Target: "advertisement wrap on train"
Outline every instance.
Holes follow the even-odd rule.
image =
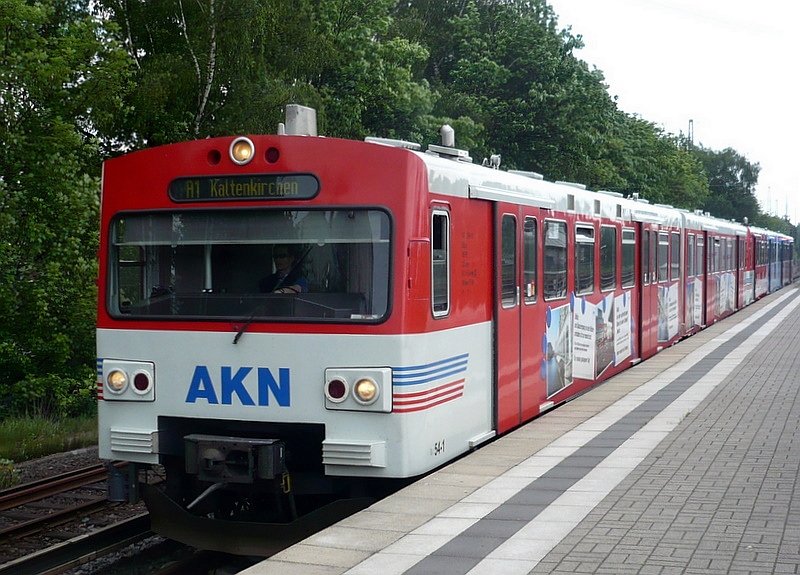
[[[108,160],[103,169],[97,343],[99,452],[102,460],[130,462],[128,473],[112,472],[112,498],[147,502],[155,531],[196,546],[244,554],[258,551],[267,533],[299,533],[311,520],[331,521],[509,431],[791,282],[792,239],[784,234],[648,201],[637,194],[590,190],[580,184],[549,181],[537,173],[501,169],[499,156],[473,162],[467,151],[455,148],[451,129],[443,129],[443,143],[422,149],[417,143],[377,138],[356,141],[316,136],[311,109],[289,105],[286,125],[279,134],[218,137],[145,149]]]

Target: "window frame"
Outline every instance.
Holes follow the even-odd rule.
[[[574,252],[575,260],[575,268],[574,286],[576,295],[588,295],[594,293],[595,289],[595,259],[596,231],[593,225],[588,224],[576,223],[574,228],[575,246]],[[589,254],[587,274],[580,273],[584,262],[581,254]],[[586,285],[580,283],[585,276],[591,281]],[[587,251],[586,246],[589,246]]]
[[[636,251],[636,229],[622,227],[622,247],[620,272],[621,276],[621,288],[627,288],[635,287],[636,282],[636,271],[635,267]],[[630,272],[626,272],[629,267]],[[626,277],[631,279],[626,281]]]
[[[516,215],[508,213],[504,213],[501,218],[500,249],[500,288],[499,292],[500,300],[500,304],[503,309],[509,309],[517,306],[519,302],[518,291],[518,265],[517,232],[517,219]],[[512,251],[510,255],[511,265],[510,274],[507,273],[506,265],[506,250],[510,247]],[[506,227],[507,222],[511,222],[512,226],[510,236]],[[507,287],[507,279],[511,280]],[[510,285],[510,291],[507,290]]]
[[[538,299],[538,271],[537,267],[538,263],[538,221],[536,217],[526,216],[523,221],[523,287],[524,285],[523,302],[526,306],[536,303]],[[528,241],[531,237],[528,228],[529,223],[533,225],[532,243]]]
[[[669,232],[663,231],[665,232],[659,231],[657,235],[656,258],[656,263],[657,283],[668,282],[670,269],[669,266],[669,250],[670,246],[669,239]]]
[[[544,231],[542,235],[543,241],[543,297],[544,301],[552,301],[566,298],[569,292],[567,283],[568,279],[568,265],[569,243],[568,226],[566,220],[550,219],[545,219],[544,224]],[[563,290],[554,295],[553,292],[548,292],[547,287],[549,283],[547,279],[548,270],[547,265],[547,252],[548,246],[547,242],[550,235],[549,226],[556,226],[563,229],[564,247],[554,246],[563,252],[563,259],[564,267],[550,272],[563,278]]]
[[[670,273],[669,271],[670,281],[675,281],[680,280],[681,270],[681,260],[680,255],[681,249],[680,240],[681,236],[679,232],[674,232],[670,232]]]
[[[617,227],[610,225],[601,225],[600,236],[600,286],[601,292],[608,292],[616,290],[618,283],[618,265],[617,250],[618,240]],[[603,258],[605,242],[604,232],[613,232],[613,239],[610,251],[606,249],[606,253],[611,255],[610,269],[611,269],[610,283],[604,283],[609,277],[603,273],[604,267],[604,263],[609,263]]]
[[[446,317],[450,314],[451,304],[451,259],[452,261],[450,215],[449,211],[441,207],[436,207],[431,212],[431,250],[430,254],[431,260],[431,267],[430,271],[431,275],[430,296],[432,316],[436,319]],[[445,257],[445,300],[443,308],[437,309],[436,295],[437,283],[436,285],[437,277],[435,271],[435,251],[438,245],[436,239],[437,218],[442,218],[445,224],[439,242],[445,245],[438,250],[444,251]]]

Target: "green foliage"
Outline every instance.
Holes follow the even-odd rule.
[[[761,213],[753,193],[760,169],[733,150],[715,151],[691,147],[646,120],[622,112],[608,92],[602,72],[574,57],[582,39],[561,28],[547,0],[410,0],[401,3],[390,0],[195,0],[39,0],[0,0],[0,201],[0,412],[82,413],[92,409],[99,181],[101,161],[110,155],[140,147],[222,134],[274,132],[286,103],[294,102],[317,107],[322,134],[352,138],[376,135],[428,143],[439,141],[439,127],[446,122],[455,128],[457,146],[468,149],[477,162],[494,153],[502,155],[503,167],[539,171],[549,179],[579,181],[593,188],[639,194],[648,200],[688,208],[702,207],[717,216],[750,221],[797,236],[796,227]]]
[[[84,373],[93,363],[100,154],[98,131],[119,107],[118,80],[126,78],[127,59],[105,30],[81,3],[53,0],[29,4],[20,0],[4,0],[0,12],[0,26],[3,30],[0,49],[0,141],[5,143],[0,149],[0,396],[8,399],[12,386],[27,378],[61,379]]]
[[[19,472],[15,467],[13,461],[5,458],[0,458],[0,489],[6,489],[19,483]]]
[[[118,25],[136,70],[128,87],[125,119],[114,135],[116,140],[133,146],[154,145],[210,135],[274,131],[282,118],[282,108],[286,103],[297,102],[317,108],[322,128],[327,135],[358,138],[397,126],[391,135],[400,136],[403,129],[432,108],[432,98],[426,82],[415,79],[413,69],[428,57],[424,48],[402,37],[387,38],[392,1],[344,0],[282,0],[266,3],[253,0],[182,2],[167,0],[143,2],[100,1],[103,14]]]
[[[97,440],[97,422],[95,416],[63,419],[35,418],[6,418],[0,421],[0,460],[23,461],[47,455],[71,450],[96,444]],[[5,470],[13,469],[13,465],[8,463]],[[4,472],[0,464],[0,475]],[[15,472],[10,471],[12,478]]]
[[[760,209],[754,192],[761,166],[749,162],[746,158],[732,149],[728,148],[722,151],[715,151],[699,147],[692,150],[693,154],[704,167],[708,179],[710,193],[705,202],[703,208],[718,217],[740,221],[747,217],[750,222],[758,221]]]
[[[4,386],[0,401],[0,416],[11,417],[17,416],[34,417],[77,417],[94,415],[96,407],[96,399],[94,395],[95,382],[89,367],[83,367],[73,377],[57,374],[36,375],[28,374],[18,381]]]

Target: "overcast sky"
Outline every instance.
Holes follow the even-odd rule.
[[[800,3],[793,0],[568,0],[549,0],[559,19],[560,28],[572,27],[572,35],[581,35],[586,46],[575,55],[603,71],[611,95],[617,97],[620,109],[654,123],[675,134],[688,132],[690,118],[693,122],[694,142],[715,150],[731,147],[761,168],[757,195],[763,210],[779,216],[787,214],[794,223],[800,221],[800,144]]]

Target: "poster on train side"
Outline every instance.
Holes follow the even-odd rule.
[[[573,316],[570,303],[558,308],[547,308],[546,317],[546,329],[542,344],[543,348],[542,375],[547,385],[547,395],[551,396],[572,383],[573,377],[573,333]]]
[[[702,326],[704,299],[704,286],[703,281],[699,278],[695,278],[694,280],[693,315],[693,325]]]
[[[686,282],[685,305],[685,322],[687,329],[696,326],[701,325],[702,321],[703,289],[702,281],[698,278],[691,278]]]
[[[744,272],[743,284],[744,296],[744,305],[746,306],[754,302],[754,295],[755,273],[752,269]]]
[[[614,351],[615,365],[618,365],[630,356],[632,352],[631,339],[632,335],[631,324],[631,297],[629,292],[625,292],[614,299],[613,307],[614,313]]]
[[[614,363],[614,324],[615,320],[614,309],[614,298],[612,293],[602,299],[597,306],[595,317],[596,345],[595,348],[595,371],[594,376],[598,376],[610,366]]]
[[[658,293],[658,342],[668,341],[678,333],[679,320],[678,313],[678,283],[674,283],[669,286],[659,286]]]
[[[573,308],[573,330],[574,334],[573,347],[573,376],[581,378],[590,379],[594,377],[596,334],[596,314],[598,308],[584,297],[575,297]]]
[[[718,276],[717,281],[718,290],[717,295],[717,311],[718,315],[722,315],[728,312],[734,311],[735,305],[735,275],[731,272],[727,272]]]

